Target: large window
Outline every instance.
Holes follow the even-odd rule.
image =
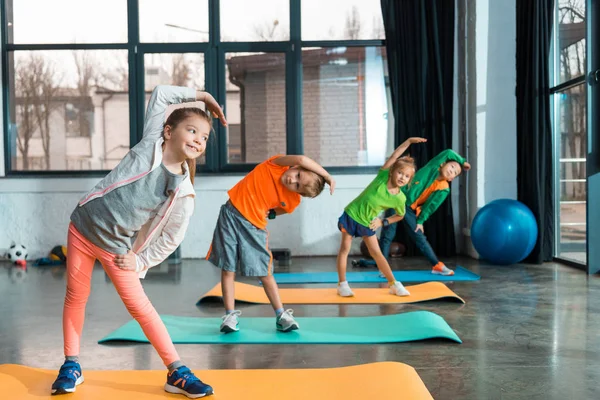
[[[392,150],[388,148],[388,98],[384,72],[386,64],[385,47],[338,47],[306,49],[302,52],[303,66],[303,107],[304,153],[318,162],[331,166],[381,166]]]
[[[115,167],[129,150],[140,140],[146,106],[152,89],[159,84],[181,85],[209,91],[224,107],[230,125],[225,129],[217,123],[199,167],[203,172],[245,172],[274,154],[305,154],[322,164],[337,171],[371,171],[382,164],[394,145],[383,25],[380,3],[353,0],[172,0],[166,8],[163,0],[105,0],[100,8],[79,0],[0,0],[5,34],[2,39],[4,57],[3,78],[8,90],[3,93],[5,103],[5,161],[7,174],[103,173]]]
[[[170,0],[168,3],[163,0],[138,0],[139,6],[139,37],[141,42],[152,43],[201,42],[208,42],[209,38],[209,0]]]
[[[288,41],[290,38],[290,2],[286,0],[220,0],[220,31],[221,41],[226,42],[254,42],[277,41]]]
[[[263,161],[273,154],[286,154],[286,104],[285,53],[226,53],[226,108],[228,112],[227,153],[227,162],[232,163],[248,163],[255,164]]]
[[[9,121],[10,169],[16,171],[108,170],[114,167],[130,148],[129,127],[129,100],[126,84],[128,79],[127,62],[127,52],[122,50],[20,50],[9,53],[9,103],[10,115]]]
[[[555,169],[556,195],[556,244],[556,257],[586,264],[586,164],[588,151],[586,118],[587,109],[585,73],[586,69],[586,27],[586,0],[559,0],[556,5],[553,60],[554,72],[554,86],[551,90],[554,107]]]
[[[343,1],[311,0],[302,0],[302,40],[347,40],[370,39],[384,39],[385,37],[380,5],[380,1],[348,0]]]

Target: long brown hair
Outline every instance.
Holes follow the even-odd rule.
[[[199,108],[195,107],[176,108],[169,116],[164,124],[163,129],[163,133],[164,135],[164,130],[168,125],[172,129],[176,129],[177,125],[189,117],[194,115],[198,116],[208,122],[212,131],[213,126],[212,121],[211,115]],[[195,176],[196,170],[197,159],[187,159],[185,161],[188,166],[190,175],[190,179],[193,185]]]

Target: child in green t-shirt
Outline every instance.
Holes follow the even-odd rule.
[[[417,172],[409,185],[402,187],[402,191],[405,195],[407,207],[402,223],[407,227],[407,231],[422,253],[428,260],[432,268],[432,273],[441,275],[450,276],[455,273],[439,260],[425,236],[423,225],[445,200],[450,192],[450,182],[461,174],[462,170],[469,170],[471,166],[465,158],[449,148],[439,153]],[[383,229],[381,234],[382,252],[386,257],[389,252],[390,245],[396,233],[396,226],[392,225]],[[362,259],[352,264],[357,266],[366,267],[374,265],[375,261]],[[390,209],[388,215],[393,215],[393,209]]]
[[[339,277],[339,282],[337,290],[340,296],[349,297],[354,295],[346,280],[347,260],[353,237],[362,237],[378,267],[382,274],[387,278],[390,288],[390,293],[399,296],[406,296],[410,294],[404,287],[401,282],[396,281],[389,265],[386,259],[381,252],[375,232],[379,227],[395,223],[404,217],[406,197],[400,188],[408,184],[415,173],[416,167],[413,159],[409,157],[400,157],[408,148],[411,144],[427,142],[425,138],[412,137],[403,142],[394,152],[379,171],[375,178],[360,195],[353,200],[345,209],[338,221],[338,228],[342,234],[341,243],[337,259],[337,269]],[[396,210],[396,215],[387,219],[377,218],[381,211],[390,208]]]

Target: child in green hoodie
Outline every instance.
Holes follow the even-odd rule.
[[[421,252],[429,261],[432,266],[432,273],[443,275],[453,275],[455,272],[446,267],[444,263],[440,262],[424,234],[423,224],[438,208],[445,200],[450,191],[449,183],[462,173],[462,169],[469,170],[471,165],[462,157],[450,148],[441,152],[416,173],[411,183],[401,188],[406,197],[406,210],[403,220],[407,227],[411,237]],[[389,249],[396,232],[396,225],[391,224],[383,228],[380,241],[384,256],[389,255]],[[362,267],[376,265],[375,260],[362,260],[352,263]]]

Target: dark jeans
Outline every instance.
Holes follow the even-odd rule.
[[[396,224],[392,224],[382,229],[379,241],[380,248],[383,254],[387,258],[389,258],[391,244],[396,234],[397,224],[404,224],[408,229],[409,235],[415,242],[418,248],[424,256],[428,259],[432,266],[435,266],[439,261],[436,255],[423,232],[421,231],[415,232],[417,224],[417,217],[415,212],[408,206],[403,220]],[[359,262],[359,266],[364,267],[377,265],[374,259],[361,259]],[[385,217],[387,218],[394,215],[395,211],[392,208],[385,211]]]

